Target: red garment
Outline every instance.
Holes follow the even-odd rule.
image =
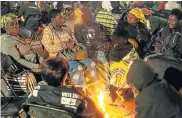
[[[149,16],[152,15],[152,11],[147,9],[148,8],[141,8],[141,9],[143,13],[143,14],[148,16],[149,14]]]
[[[135,8],[137,6],[144,4],[144,1],[135,1],[131,3],[130,8],[131,9]]]
[[[165,9],[165,4],[167,3],[163,1],[162,3],[161,1],[158,7],[158,11],[163,10],[161,9]]]

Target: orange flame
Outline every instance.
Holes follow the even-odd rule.
[[[76,19],[76,23],[82,24],[83,23],[82,16],[83,15],[82,11],[78,8],[74,10],[74,14]]]
[[[104,101],[104,94],[100,89],[100,92],[97,88],[97,92],[99,93],[98,98],[99,105],[102,109],[103,113],[105,113],[105,118],[109,118],[109,116],[107,112],[106,111]]]

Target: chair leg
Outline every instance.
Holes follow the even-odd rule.
[[[18,97],[15,92],[10,86],[9,84],[5,79],[4,74],[2,78],[6,84],[13,93],[15,97]]]
[[[1,95],[2,93],[3,97],[7,97],[5,95],[2,91],[1,89]]]

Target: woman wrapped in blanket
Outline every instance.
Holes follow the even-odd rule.
[[[6,31],[6,33],[1,35],[1,54],[3,54],[7,56],[6,60],[3,61],[3,64],[5,65],[9,63],[11,66],[8,67],[8,70],[5,66],[2,66],[2,70],[4,70],[8,77],[7,76],[7,80],[12,88],[15,92],[18,95],[26,93],[28,94],[29,93],[33,90],[37,83],[36,82],[35,76],[29,71],[23,69],[27,69],[36,70],[39,68],[39,64],[37,63],[36,56],[32,50],[31,49],[30,45],[27,45],[25,41],[18,35],[19,33],[19,25],[18,20],[16,16],[11,14],[12,15],[6,15],[6,17],[3,23],[4,23],[4,27]],[[9,90],[9,87],[7,87],[8,89],[6,90]],[[10,61],[11,59],[12,61],[12,62]]]
[[[114,33],[114,35],[120,35],[125,37],[122,41],[124,40],[126,43],[128,42],[132,44],[133,46],[141,51],[141,56],[144,55],[146,49],[145,49],[149,41],[150,43],[150,41],[151,36],[150,33],[147,29],[145,23],[145,17],[140,8],[133,8],[135,9],[131,9],[129,12],[127,21],[119,21],[119,23]]]
[[[117,94],[120,99],[123,100],[127,99],[129,95],[128,94],[127,89],[123,94],[124,87],[125,89],[126,80],[126,76],[129,70],[131,63],[132,65],[133,60],[140,58],[140,57],[137,50],[129,43],[121,42],[121,39],[122,41],[124,37],[116,35],[113,35],[112,38],[113,42],[114,40],[116,44],[115,45],[111,50],[110,53],[110,59],[111,61],[109,65],[110,65],[109,69],[110,73],[110,77],[111,93]]]

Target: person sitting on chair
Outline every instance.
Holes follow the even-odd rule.
[[[67,110],[69,110],[75,113],[79,110],[77,109],[84,109],[84,105],[83,96],[77,91],[75,87],[66,85],[66,82],[68,79],[69,65],[66,59],[62,57],[57,57],[55,58],[50,58],[44,61],[41,65],[41,71],[42,69],[41,76],[43,80],[43,81],[38,84],[41,85],[36,87],[39,89],[35,89],[28,99],[28,102],[35,104],[42,105],[49,105],[47,104],[57,107],[64,108]],[[43,84],[44,82],[44,86]]]
[[[68,83],[69,79],[68,74],[69,70],[69,66],[68,62],[66,58],[57,56],[56,58],[50,58],[44,61],[41,65],[41,70],[42,70],[41,74],[43,81],[39,82],[39,86],[36,87],[33,92],[29,96],[28,102],[33,104],[44,105],[51,105],[51,107],[54,107],[67,110],[81,115],[88,114],[88,113],[92,115],[96,116],[100,118],[103,118],[102,114],[98,109],[96,105],[90,98],[83,96],[82,95],[80,91],[75,87],[71,85]]]
[[[25,67],[31,69],[37,69],[39,68],[39,64],[36,63],[36,56],[31,50],[30,45],[26,45],[26,43],[22,40],[21,39],[19,35],[18,36],[20,29],[19,31],[19,27],[18,18],[17,20],[16,16],[7,16],[5,23],[5,26],[6,34],[1,35],[1,47],[2,45],[0,52],[3,54],[10,56],[20,64]]]
[[[64,24],[66,19],[67,19],[67,14],[56,9],[52,9],[50,12],[51,23],[47,24],[49,25],[45,27],[43,31],[42,42],[42,43],[45,48],[49,53],[49,57],[56,57],[59,53],[63,52],[64,49],[71,49],[75,46],[76,40],[72,34],[71,30],[66,26],[62,24]]]

